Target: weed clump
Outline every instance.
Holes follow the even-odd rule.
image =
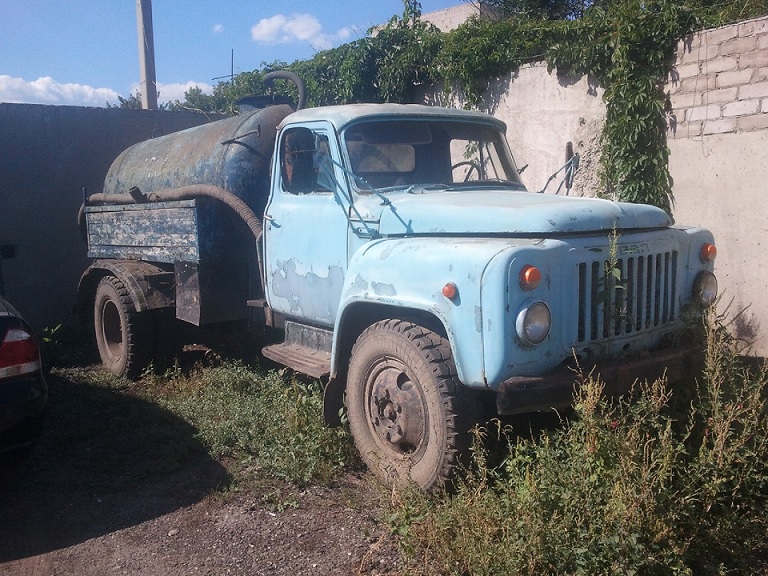
[[[764,389],[768,376],[764,369],[754,370],[740,362],[738,345],[716,318],[707,325],[705,360],[702,373],[683,388],[672,388],[663,380],[639,385],[634,398],[609,401],[602,396],[602,384],[591,377],[575,395],[575,414],[557,428],[533,438],[521,438],[499,425],[495,431],[508,441],[502,464],[491,464],[482,442],[475,443],[474,463],[453,494],[436,497],[415,492],[399,494],[387,519],[408,553],[426,564],[425,573],[472,575],[489,574],[701,574],[756,573],[757,550],[765,550],[768,527],[768,419]],[[480,440],[490,430],[478,430]]]

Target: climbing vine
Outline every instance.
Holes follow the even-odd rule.
[[[602,137],[601,169],[605,195],[624,201],[649,203],[671,212],[672,194],[668,165],[665,115],[668,105],[663,85],[671,69],[678,40],[691,32],[730,21],[768,13],[768,0],[606,0],[580,3],[587,8],[571,19],[545,19],[516,15],[499,18],[473,18],[447,34],[422,19],[419,1],[404,0],[404,11],[363,38],[286,66],[306,80],[309,106],[361,102],[416,102],[421,90],[429,90],[440,82],[446,91],[459,90],[466,107],[480,107],[493,79],[505,76],[525,62],[545,60],[559,74],[592,74],[604,89],[606,116]],[[260,94],[265,88],[258,82],[263,73],[287,65],[277,61],[247,75],[217,86],[211,99],[213,110],[228,111],[236,97],[247,91]],[[196,107],[205,108],[203,94],[187,94]],[[293,87],[278,84],[276,91],[290,93]]]
[[[672,194],[668,163],[665,113],[669,107],[664,88],[665,79],[672,65],[678,39],[694,30],[700,24],[690,8],[678,2],[630,0],[611,10],[596,8],[587,12],[584,18],[569,24],[566,39],[553,45],[547,53],[548,64],[562,72],[575,71],[593,74],[605,90],[606,117],[602,137],[602,174],[606,193],[624,201],[650,203],[671,212]]]

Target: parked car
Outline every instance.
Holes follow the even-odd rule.
[[[7,301],[0,297],[0,456],[23,456],[36,444],[40,434],[48,393],[43,373],[38,342],[31,328],[20,315]]]

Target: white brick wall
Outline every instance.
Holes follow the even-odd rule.
[[[768,18],[766,17],[694,34],[679,43],[675,68],[667,85],[674,121],[670,121],[670,134],[672,138],[745,131],[764,130],[768,124]]]

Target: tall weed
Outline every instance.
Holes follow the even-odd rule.
[[[706,349],[702,373],[686,386],[671,388],[665,380],[639,385],[634,398],[609,401],[602,396],[602,383],[590,378],[576,394],[574,415],[555,429],[530,439],[503,428],[477,431],[479,437],[495,431],[508,439],[504,462],[492,467],[481,441],[475,444],[475,463],[453,494],[435,497],[414,492],[398,495],[388,519],[407,551],[424,562],[423,572],[465,575],[517,574],[703,574],[756,573],[754,551],[768,545],[768,420],[764,390],[768,378],[764,370],[751,370],[739,361],[738,346],[718,319],[711,319],[706,328]]]

